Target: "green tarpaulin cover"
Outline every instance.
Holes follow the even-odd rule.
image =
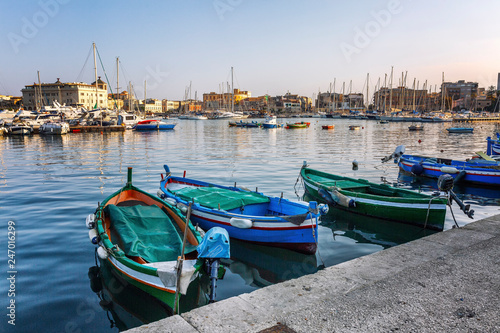
[[[251,204],[266,203],[271,200],[267,197],[254,192],[242,191],[233,191],[228,189],[224,189],[216,187],[186,187],[178,190],[173,191],[176,195],[187,201],[194,199],[194,202],[209,208],[216,209],[220,206],[220,210],[230,210],[239,207]]]
[[[177,226],[157,205],[147,206],[123,206],[107,205],[104,211],[110,218],[111,222],[111,237],[114,243],[118,245],[128,256],[137,256],[141,257],[148,262],[155,262],[176,260],[181,253],[182,249],[182,237],[178,230]],[[189,253],[196,247],[186,243],[185,253]]]

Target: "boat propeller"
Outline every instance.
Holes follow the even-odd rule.
[[[452,199],[457,203],[460,208],[469,218],[473,218],[474,210],[470,208],[470,204],[464,204],[456,195],[452,190],[455,182],[452,176],[448,174],[442,174],[438,179],[437,183],[439,190],[444,192],[450,195],[450,200],[448,201],[451,208]]]

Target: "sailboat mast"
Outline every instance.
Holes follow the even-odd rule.
[[[39,92],[38,96],[39,102],[37,99],[37,111],[42,108],[43,102],[42,91],[40,77],[39,71],[37,71],[38,81],[38,86]]]
[[[96,54],[96,47],[94,42],[93,45],[93,51],[94,63],[95,81],[96,99],[96,105],[95,103],[96,108],[99,107],[98,93],[98,89],[97,72]],[[102,121],[102,115],[101,117],[101,123]]]
[[[369,102],[369,73],[367,73],[367,99],[366,110],[368,110]]]
[[[145,79],[144,86],[144,117],[146,117],[146,81]]]
[[[384,114],[386,113],[386,109],[387,95],[387,74],[385,74],[384,83],[384,105],[383,110]]]
[[[336,78],[334,78],[333,87],[333,111],[336,111],[336,99],[335,90]]]
[[[232,92],[231,107],[231,112],[234,112],[234,88],[233,71],[233,67],[231,67],[231,82],[232,80],[231,85]]]
[[[116,101],[118,99],[119,89],[119,57],[116,58],[117,75],[117,86],[115,98],[115,106],[117,107],[117,111],[118,113],[118,109]]]
[[[129,97],[128,95],[129,102],[128,104],[129,108],[129,112],[130,112],[134,113],[133,109],[132,111],[131,102],[131,96],[132,94],[131,83],[129,80]]]
[[[393,66],[391,66],[391,70],[390,85],[390,102],[389,100],[390,113],[392,113],[392,92],[393,76]]]
[[[415,111],[415,96],[416,98],[415,94],[416,92],[415,88],[416,78],[414,78],[413,87],[413,111]]]
[[[444,78],[444,72],[442,72],[442,86],[441,88],[442,100],[441,109],[443,113],[445,110],[445,95]]]

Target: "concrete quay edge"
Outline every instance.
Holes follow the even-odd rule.
[[[473,222],[463,227],[449,230],[326,268],[316,273],[287,281],[201,307],[191,311],[126,331],[130,333],[148,332],[325,332],[500,332],[500,214],[485,219]]]

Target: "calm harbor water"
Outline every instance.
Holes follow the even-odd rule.
[[[495,124],[474,124],[474,134],[448,134],[445,129],[450,123],[426,123],[423,132],[408,132],[409,123],[380,124],[376,121],[308,118],[312,126],[307,129],[288,130],[284,129],[230,128],[227,121],[202,121],[178,120],[174,131],[145,133],[84,133],[61,136],[0,137],[0,272],[0,306],[3,310],[0,331],[39,332],[114,332],[167,316],[166,310],[145,295],[127,287],[118,287],[113,280],[99,296],[92,291],[88,271],[95,265],[94,246],[90,243],[85,225],[85,217],[94,211],[98,203],[125,184],[128,166],[134,169],[134,185],[153,194],[157,191],[164,164],[168,164],[174,174],[181,175],[185,169],[189,177],[227,185],[237,184],[269,194],[297,200],[302,199],[303,185],[296,183],[303,160],[318,170],[379,182],[412,181],[411,177],[399,177],[397,166],[392,161],[382,165],[379,159],[393,152],[397,145],[406,144],[406,152],[461,159],[469,158],[474,152],[486,150],[486,136],[493,136],[498,129]],[[227,275],[218,283],[217,299],[223,299],[302,275],[426,235],[420,229],[407,230],[387,222],[347,217],[335,211],[323,218],[319,231],[319,252],[312,256],[237,242],[231,244],[232,259],[224,262]],[[455,190],[475,209],[475,220],[500,213],[500,191],[460,187]],[[8,221],[15,222],[15,267],[8,267]],[[432,183],[422,182],[400,185],[431,192]],[[453,205],[458,225],[462,226],[472,221]],[[8,305],[15,299],[15,328],[8,323]],[[453,228],[453,218],[448,211],[445,229]],[[335,130],[321,130],[321,124],[335,123]],[[349,131],[348,125],[361,125],[361,130]],[[358,160],[359,170],[352,170],[352,160]],[[15,269],[15,283],[6,280]],[[8,289],[15,288],[15,296],[8,296]]]

